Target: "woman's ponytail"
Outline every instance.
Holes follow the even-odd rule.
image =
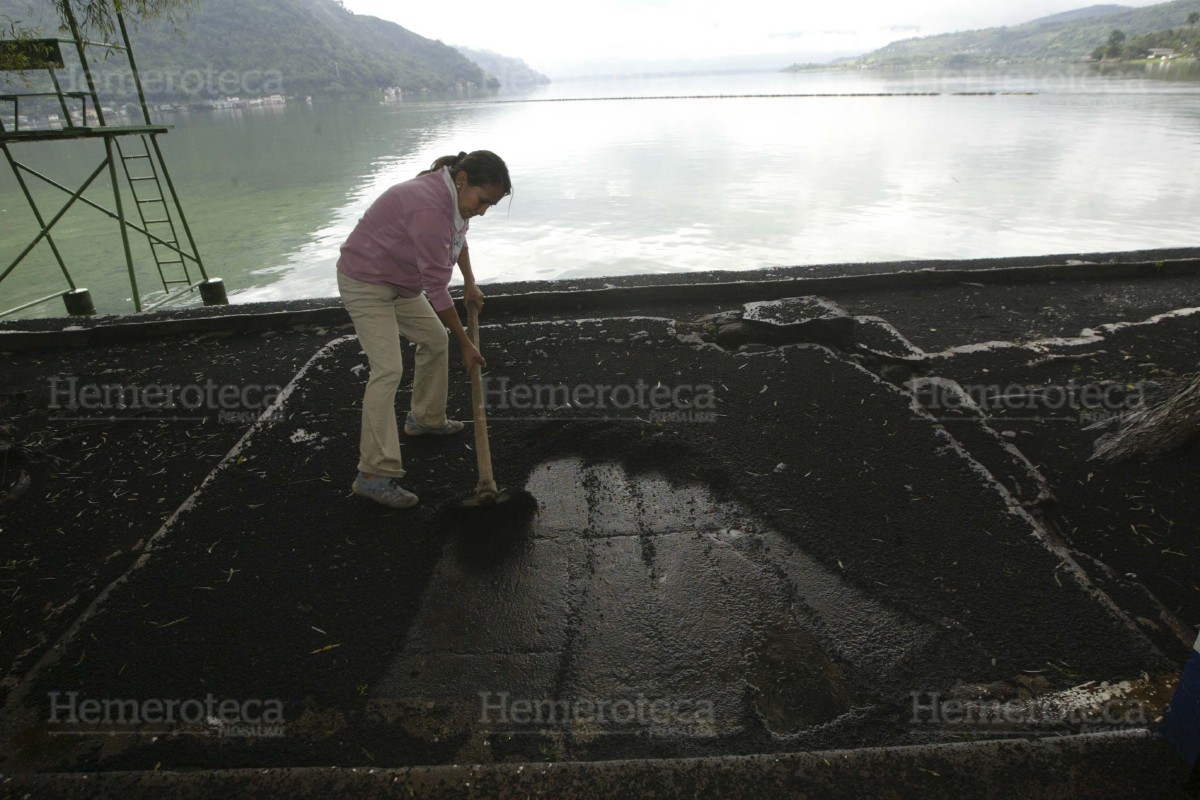
[[[443,156],[434,161],[430,168],[419,173],[423,175],[449,167],[452,178],[462,172],[467,175],[468,185],[477,186],[502,186],[505,195],[511,194],[512,187],[507,168],[503,160],[493,152],[485,150],[469,152],[461,151],[456,155]]]
[[[435,160],[429,169],[422,171],[417,175],[423,175],[440,170],[445,167],[450,167],[453,173],[462,160],[469,156],[465,151],[461,151],[456,155],[449,155],[443,156]]]

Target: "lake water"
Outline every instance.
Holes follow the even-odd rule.
[[[334,265],[340,244],[373,198],[445,153],[485,148],[504,156],[514,180],[514,196],[471,225],[471,254],[480,282],[914,259],[959,259],[1196,246],[1200,184],[1200,74],[1170,66],[1105,74],[1084,70],[944,73],[822,72],[612,79],[555,83],[523,95],[392,105],[347,101],[173,115],[163,148],[209,274],[225,279],[233,303],[336,295]],[[133,310],[116,225],[88,208],[69,214],[55,236],[79,284],[90,288],[102,313]],[[98,163],[99,151],[88,144],[44,143],[14,146],[16,155],[65,182],[81,180]],[[64,287],[61,276],[45,244],[0,285],[0,311]],[[7,266],[37,229],[8,168],[0,173],[0,269]],[[46,210],[58,209],[66,196],[38,192]],[[24,314],[61,315],[58,300]],[[88,196],[112,202],[107,186],[99,181]],[[150,263],[141,269],[142,287],[152,287]]]

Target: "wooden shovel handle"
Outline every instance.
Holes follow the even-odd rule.
[[[493,475],[484,404],[481,367],[476,362],[470,370],[475,442],[479,480],[476,490],[476,495],[485,492],[498,493]],[[472,343],[479,349],[479,311],[477,305],[467,303],[468,313],[468,334]]]

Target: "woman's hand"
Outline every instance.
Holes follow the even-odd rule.
[[[484,300],[484,296],[482,292],[476,284],[472,283],[464,286],[464,291],[463,300],[465,305],[470,306],[474,306],[477,310],[482,308]]]
[[[472,343],[466,342],[461,345],[461,354],[464,367],[469,373],[475,366],[479,366],[481,369],[486,367],[486,361],[478,349]]]

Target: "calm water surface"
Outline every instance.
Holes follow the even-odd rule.
[[[470,239],[476,274],[484,282],[908,259],[978,258],[1198,245],[1195,214],[1200,198],[1200,76],[1157,69],[1131,72],[811,73],[617,79],[555,83],[524,96],[386,106],[359,101],[173,116],[163,147],[209,273],[224,278],[234,302],[335,296],[334,264],[339,246],[369,203],[386,187],[411,177],[440,154],[487,147],[504,156],[514,179],[515,196],[473,223]],[[68,216],[56,236],[79,283],[91,288],[101,312],[132,310],[116,224],[86,208]],[[0,286],[0,310],[61,288],[61,277],[45,245]],[[5,267],[34,233],[33,220],[10,172],[0,173],[0,259]],[[98,162],[98,152],[83,144],[21,145],[16,154],[56,177],[81,178]],[[41,192],[46,210],[58,209],[63,199]],[[27,314],[58,315],[57,301]],[[143,287],[152,287],[149,263],[141,269]],[[101,201],[108,189],[99,183],[90,195]]]

